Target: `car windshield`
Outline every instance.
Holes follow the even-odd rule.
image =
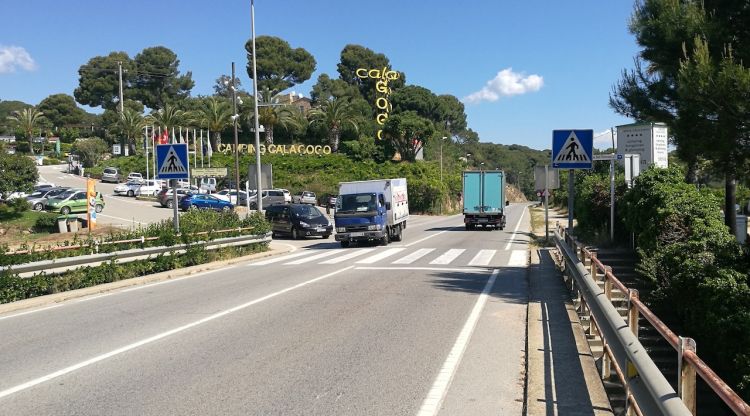
[[[78,191],[74,190],[68,190],[58,195],[56,198],[60,199],[64,199],[69,197],[76,193]]]
[[[116,170],[112,169],[105,169],[104,172],[106,174],[116,174]]]
[[[127,182],[126,185],[139,185],[139,186],[141,185],[140,182],[133,180],[131,180]]]
[[[31,198],[41,198],[49,191],[45,190],[43,191],[36,191],[29,195],[28,197]]]
[[[311,219],[321,217],[323,214],[316,208],[312,206],[308,205],[300,205],[298,206],[296,205],[291,207],[292,213],[300,217],[309,218]]]
[[[375,211],[377,206],[376,201],[376,194],[352,194],[350,195],[344,195],[339,198],[341,205],[341,207],[337,210],[342,213],[347,212],[362,212]]]

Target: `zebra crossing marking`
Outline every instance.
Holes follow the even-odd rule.
[[[375,250],[374,248],[367,248],[363,249],[355,250],[346,254],[342,256],[327,260],[320,263],[321,264],[337,264],[351,259],[371,252]]]
[[[410,264],[424,256],[435,250],[434,248],[424,248],[418,250],[413,253],[399,259],[391,263],[393,264]]]
[[[313,250],[304,250],[302,251],[283,256],[266,260],[261,261],[249,264],[249,266],[261,265],[265,265],[270,264],[281,262],[294,258],[302,256],[309,254]]]
[[[384,259],[401,251],[405,250],[405,248],[390,248],[379,253],[364,259],[356,262],[356,263],[361,264],[371,264]]]
[[[467,265],[474,266],[488,266],[496,252],[496,250],[480,250],[477,254]]]
[[[464,249],[451,249],[446,252],[440,256],[429,263],[430,264],[445,265],[449,264],[459,256],[466,250]]]
[[[284,263],[286,265],[295,265],[307,263],[336,254],[340,254],[340,251],[336,250],[326,250],[321,253],[290,262]]]

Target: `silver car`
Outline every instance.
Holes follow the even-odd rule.
[[[71,188],[67,187],[54,187],[52,188],[45,188],[35,191],[31,194],[25,197],[26,199],[35,211],[42,211],[44,208],[48,200],[64,192]]]
[[[121,178],[120,179],[120,174],[117,168],[110,167],[106,167],[103,171],[101,179],[102,182],[108,182],[119,183]]]

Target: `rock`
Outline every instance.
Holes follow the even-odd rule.
[[[27,230],[23,230],[22,233],[22,234],[27,235],[31,234],[31,231]]]
[[[3,228],[0,228],[0,236],[4,236],[7,232],[7,230]]]

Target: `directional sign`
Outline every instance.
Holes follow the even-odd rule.
[[[610,160],[614,160],[619,156],[613,153],[611,154],[599,154],[593,155],[593,160],[596,161]]]
[[[226,177],[228,174],[228,168],[224,167],[222,168],[194,168],[192,171],[194,177]]]
[[[552,163],[553,168],[562,169],[591,169],[593,157],[593,130],[553,130]]]
[[[156,145],[157,167],[157,175],[159,179],[189,179],[188,162],[188,149],[186,143],[172,143],[174,144]]]

